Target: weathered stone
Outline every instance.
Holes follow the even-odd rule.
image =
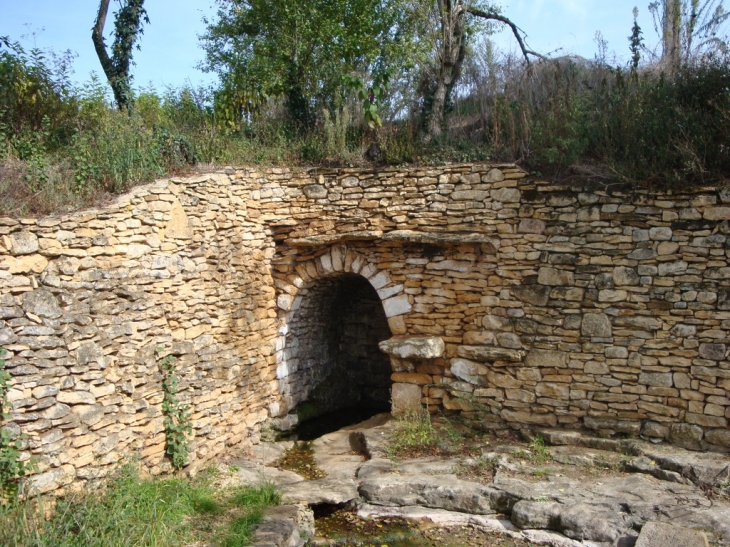
[[[56,397],[59,403],[74,404],[94,404],[97,400],[90,392],[82,391],[68,392],[70,391],[60,391]]]
[[[323,479],[306,481],[302,481],[286,485],[281,488],[282,502],[290,504],[315,505],[327,504],[330,505],[339,505],[347,503],[358,497],[358,490],[357,486],[353,480],[345,479],[329,479]]]
[[[551,290],[549,286],[541,285],[523,285],[519,286],[511,287],[511,291],[517,299],[523,302],[538,306],[545,306],[548,302]]]
[[[452,359],[450,371],[458,378],[472,384],[477,385],[484,382],[480,377],[486,375],[489,369],[485,366],[479,363],[465,359]]]
[[[637,285],[640,283],[640,278],[636,271],[632,268],[622,267],[618,267],[614,269],[613,275],[614,281],[616,286]]]
[[[535,219],[528,219],[526,218],[521,220],[517,231],[521,233],[542,234],[545,232],[546,226],[545,222],[541,220]]]
[[[411,506],[416,505],[475,514],[494,514],[490,502],[491,489],[478,484],[444,476],[424,475],[396,475],[388,474],[379,476],[371,476],[364,480],[359,488],[360,494],[371,503],[401,506]]]
[[[533,349],[526,354],[525,361],[525,365],[532,367],[550,367],[561,368],[565,366],[567,362],[567,352],[549,350]]]
[[[432,359],[444,356],[445,345],[442,339],[438,337],[396,337],[379,343],[380,350],[388,354],[404,359],[416,358],[421,359]]]
[[[701,531],[685,528],[662,522],[656,522],[652,521],[644,524],[634,547],[667,547],[671,546],[694,547],[709,547],[708,539],[705,534]]]
[[[32,232],[23,231],[21,232],[16,232],[9,237],[11,243],[10,248],[14,255],[26,255],[36,253],[39,249],[38,237]]]
[[[557,417],[553,414],[539,414],[522,411],[516,411],[504,409],[500,412],[500,416],[506,421],[515,424],[542,425],[553,427],[557,426]]]
[[[572,272],[543,267],[538,271],[538,283],[542,285],[555,286],[571,286],[575,284],[574,275]]]
[[[701,441],[703,437],[703,432],[702,428],[696,425],[681,423],[675,423],[670,425],[669,441],[674,444],[692,450],[697,450],[701,448]]]
[[[57,299],[51,292],[44,289],[38,289],[25,294],[23,298],[23,302],[22,306],[25,311],[43,317],[54,319],[61,316],[62,312]]]
[[[503,361],[516,362],[520,362],[524,359],[526,352],[522,350],[518,350],[486,346],[459,346],[456,353],[461,357],[468,359],[484,362]]]
[[[169,220],[162,234],[162,239],[179,239],[184,240],[191,239],[194,233],[189,219],[184,209],[179,201],[176,198],[172,203]],[[141,254],[133,254],[133,256],[141,256]]]
[[[314,184],[303,187],[303,192],[306,197],[310,199],[324,199],[327,197],[328,193],[327,189],[323,186],[318,184]]]
[[[612,334],[611,324],[607,315],[604,314],[588,313],[583,316],[581,327],[581,333],[583,336],[590,337],[611,338]]]
[[[704,343],[699,345],[699,354],[701,358],[717,361],[725,360],[726,348],[725,344]]]
[[[393,415],[399,415],[408,412],[419,411],[422,407],[421,403],[422,393],[421,386],[415,384],[393,383],[391,390],[391,406]]]

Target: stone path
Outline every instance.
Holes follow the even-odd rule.
[[[313,442],[314,457],[319,467],[327,473],[327,479],[306,482],[298,475],[269,467],[287,446],[274,443],[259,446],[252,461],[241,462],[240,481],[275,480],[281,487],[284,503],[302,507],[323,504],[355,504],[362,518],[397,517],[428,521],[442,525],[474,525],[552,547],[669,547],[673,545],[684,546],[730,545],[730,458],[717,453],[695,453],[671,447],[635,441],[610,441],[551,431],[540,432],[551,444],[552,463],[549,468],[534,461],[524,444],[507,442],[484,447],[481,458],[421,459],[393,462],[386,456],[385,445],[390,426],[384,414],[361,424],[329,434]],[[270,519],[266,539],[260,536],[257,545],[297,546],[304,543],[303,537],[312,534],[311,520],[304,519],[306,526],[299,528],[296,541],[290,536],[272,540]],[[488,463],[493,473],[481,481],[459,478],[458,472]]]

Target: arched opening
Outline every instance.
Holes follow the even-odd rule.
[[[378,349],[378,343],[391,337],[386,315],[377,292],[365,278],[359,275],[347,273],[319,279],[300,292],[289,318],[284,345],[285,362],[280,364],[278,372],[283,401],[289,411],[296,411],[300,422],[329,413],[356,410],[354,415],[367,417],[390,409],[390,381],[391,369],[389,357]]]

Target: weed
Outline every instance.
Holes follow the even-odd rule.
[[[0,505],[17,502],[17,496],[21,489],[22,481],[27,472],[33,469],[33,464],[21,460],[21,439],[9,427],[1,427],[0,432]],[[9,405],[7,396],[9,389],[10,374],[5,369],[5,362],[3,358],[7,353],[5,349],[0,346],[0,426],[4,424],[11,417],[5,412]]]
[[[530,444],[531,453],[530,458],[531,461],[538,464],[542,464],[549,463],[552,458],[552,454],[546,446],[544,440],[540,435],[536,435]]]
[[[204,535],[206,542],[212,538],[215,545],[238,547],[246,545],[250,542],[252,528],[261,518],[265,507],[279,503],[279,497],[274,486],[268,483],[220,491],[215,488],[213,473],[202,473],[194,480],[179,478],[140,478],[138,468],[133,464],[126,464],[111,476],[104,487],[100,484],[69,495],[57,501],[51,518],[44,519],[45,508],[42,498],[31,498],[12,506],[0,507],[0,544],[18,547],[117,547],[171,547],[191,544]]]
[[[181,403],[177,397],[178,393],[179,379],[176,374],[173,356],[169,355],[160,360],[159,365],[163,377],[162,382],[163,394],[162,411],[165,417],[164,422],[166,441],[166,452],[172,461],[173,467],[180,469],[186,465],[188,460],[190,437],[193,431],[190,416],[189,406]],[[158,348],[159,352],[164,348]]]
[[[437,442],[437,434],[431,422],[430,415],[426,409],[420,409],[420,410],[408,411],[396,419],[395,427],[391,433],[387,449],[391,458],[413,451],[426,448],[431,448],[435,446]]]

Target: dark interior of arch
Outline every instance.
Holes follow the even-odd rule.
[[[284,385],[290,408],[297,408],[301,421],[338,410],[357,408],[368,415],[390,410],[390,358],[379,350],[378,343],[391,337],[389,326],[378,294],[364,277],[353,274],[344,274],[337,276],[320,279],[302,295],[301,305],[290,321],[286,344],[289,357],[289,377]]]

